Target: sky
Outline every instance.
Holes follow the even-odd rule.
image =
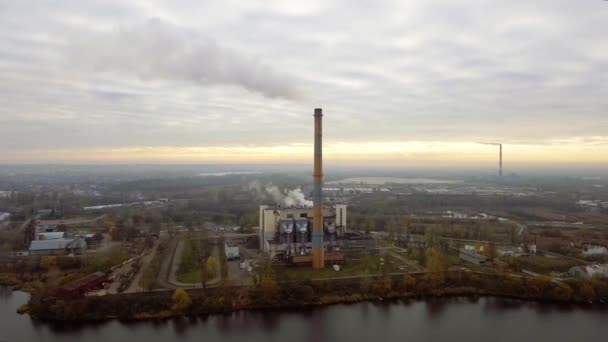
[[[311,161],[314,107],[324,108],[324,150],[326,159],[334,163],[434,166],[495,165],[498,148],[477,142],[503,142],[505,149],[505,165],[608,165],[608,2],[600,0],[537,0],[299,1],[101,0],[29,1],[0,0],[0,163],[298,163]]]

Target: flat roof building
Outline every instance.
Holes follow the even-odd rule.
[[[87,246],[86,241],[80,238],[69,238],[71,239],[61,238],[62,239],[40,240],[32,240],[29,247],[29,255],[52,255],[75,254],[82,254],[86,250]]]
[[[468,250],[464,248],[463,248],[459,250],[459,255],[460,259],[479,266],[491,266],[492,264],[492,260],[484,255],[482,255],[473,250]]]

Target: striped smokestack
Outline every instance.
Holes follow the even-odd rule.
[[[314,123],[315,127],[314,136],[314,170],[313,177],[314,181],[313,198],[313,221],[312,244],[312,267],[316,269],[324,268],[324,255],[323,234],[322,193],[323,172],[322,161],[322,109],[317,107],[314,111]]]

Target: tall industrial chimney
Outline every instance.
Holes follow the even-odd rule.
[[[315,127],[314,136],[314,170],[313,177],[314,181],[313,198],[313,221],[312,244],[312,268],[317,269],[324,268],[324,250],[323,237],[322,190],[323,175],[322,158],[322,109],[317,107],[314,111],[314,123]]]
[[[503,177],[502,176],[503,174],[503,170],[502,163],[503,165],[502,152],[502,144],[499,144],[499,176]]]

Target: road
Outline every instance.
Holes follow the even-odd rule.
[[[114,278],[114,280],[108,289],[108,294],[114,294],[119,293],[118,288],[120,285],[119,276],[127,272],[132,269],[133,263],[139,260],[141,264],[137,274],[133,277],[132,281],[127,289],[122,293],[128,293],[145,291],[139,286],[139,282],[145,270],[153,258],[160,242],[156,241],[153,247],[145,252],[143,256],[135,258],[130,262],[128,262],[118,268],[111,273]]]
[[[254,284],[252,275],[246,270],[240,268],[240,260],[227,261],[228,269],[228,277],[231,285],[238,286],[250,286]]]
[[[141,258],[141,263],[139,271],[135,276],[130,286],[125,292],[131,293],[134,292],[139,292],[146,291],[145,289],[141,288],[139,284],[142,277],[145,271],[156,254],[159,245],[159,241],[155,241],[153,248],[149,250],[149,252]]]

